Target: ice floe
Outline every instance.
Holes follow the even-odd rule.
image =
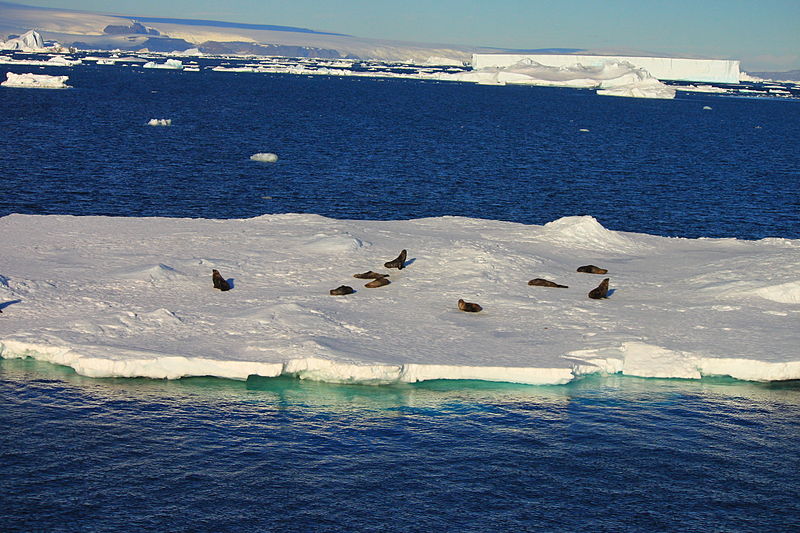
[[[800,379],[800,352],[796,330],[800,315],[800,241],[776,238],[757,240],[671,238],[609,230],[590,216],[566,217],[541,226],[446,216],[404,221],[334,220],[314,215],[288,214],[233,220],[8,215],[0,219],[0,245],[4,251],[0,284],[0,356],[7,358],[29,357],[69,366],[86,376],[172,378],[207,375],[236,379],[281,375],[343,383],[391,383],[441,379],[475,379],[536,384],[562,384],[592,373],[617,373],[647,377],[695,379],[712,374],[750,380]],[[352,275],[370,270],[390,274],[390,285],[367,289]],[[605,277],[611,279],[608,299],[588,299],[588,293]],[[233,286],[226,293],[212,288],[211,271],[216,268]],[[409,250],[404,270],[383,268],[402,249]],[[459,298],[482,305],[481,313],[464,313],[457,308]],[[528,280],[541,277],[564,285],[568,288],[529,286]],[[576,271],[589,263],[609,270],[601,276]],[[329,296],[330,289],[349,284],[356,292],[345,296]]]
[[[11,72],[7,72],[7,79],[0,84],[5,87],[26,88],[57,89],[71,88],[66,84],[69,76],[53,76],[49,75],[28,73],[18,74]]]
[[[148,120],[147,125],[152,126],[171,126],[173,120],[169,119],[159,119],[153,118],[153,119]]]

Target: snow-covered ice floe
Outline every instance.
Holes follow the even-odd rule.
[[[36,74],[28,73],[18,74],[11,72],[7,72],[7,79],[3,82],[0,85],[7,87],[24,88],[59,89],[71,88],[66,84],[69,76],[53,76],[41,74]]]
[[[278,161],[278,156],[273,153],[256,153],[252,155],[251,154],[250,159],[254,161],[272,163]]]
[[[152,126],[171,126],[173,120],[169,119],[159,119],[153,118],[148,121],[147,125]]]
[[[151,61],[144,64],[143,68],[157,69],[180,70],[184,68],[183,64],[180,60],[172,59],[168,59],[163,63],[156,63]]]
[[[774,238],[759,240],[670,238],[608,230],[590,216],[563,218],[542,226],[447,216],[405,221],[347,221],[306,214],[288,214],[233,220],[8,215],[0,219],[0,245],[4,251],[0,283],[0,355],[5,358],[31,357],[71,367],[84,376],[174,378],[205,375],[236,379],[284,375],[331,382],[383,384],[438,379],[471,379],[538,384],[563,384],[589,373],[612,373],[647,377],[695,379],[712,374],[747,380],[800,380],[800,351],[796,334],[800,311],[800,240]],[[390,274],[390,285],[370,289],[352,275],[370,270]],[[586,295],[605,278],[611,279],[608,299],[594,300]],[[212,288],[211,269],[217,269],[232,288],[225,292]],[[383,267],[407,248],[406,268],[400,270]],[[458,299],[481,304],[480,313],[459,312]],[[578,267],[591,264],[609,270],[604,276],[577,272]],[[567,289],[527,285],[535,277],[566,285]],[[330,289],[349,284],[356,292],[345,296],[330,296]]]

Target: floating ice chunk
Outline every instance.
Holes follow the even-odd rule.
[[[52,76],[48,75],[27,73],[19,74],[8,72],[6,81],[0,83],[0,85],[7,87],[24,88],[62,89],[71,87],[65,84],[69,76]]]
[[[251,160],[260,162],[273,163],[278,161],[278,156],[273,153],[256,153],[250,156]]]
[[[168,59],[162,64],[156,63],[151,61],[144,64],[142,68],[163,69],[167,69],[180,70],[184,69],[183,64],[180,60],[172,59]]]
[[[171,119],[159,119],[153,118],[148,121],[147,125],[152,126],[171,126]]]
[[[712,107],[710,106],[705,106],[704,105],[703,110],[712,110]]]

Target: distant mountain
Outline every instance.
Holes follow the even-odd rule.
[[[84,49],[137,51],[142,50],[166,52],[186,50],[192,48],[214,54],[281,55],[297,57],[354,58],[423,63],[448,61],[457,64],[470,61],[472,53],[480,50],[473,47],[369,39],[296,27],[215,21],[101,14],[67,9],[35,7],[0,1],[0,40],[36,29],[46,41],[56,41],[64,45]]]
[[[791,81],[800,82],[800,69],[782,72],[748,72],[751,76],[755,76],[766,80],[787,81]]]

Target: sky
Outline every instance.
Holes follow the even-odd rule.
[[[611,49],[742,60],[742,67],[754,70],[787,70],[800,68],[800,0],[558,0],[406,0],[402,2],[379,0],[339,0],[332,2],[311,0],[176,0],[16,0],[20,4],[136,16],[204,19],[301,27],[367,38],[522,49],[560,48]]]

